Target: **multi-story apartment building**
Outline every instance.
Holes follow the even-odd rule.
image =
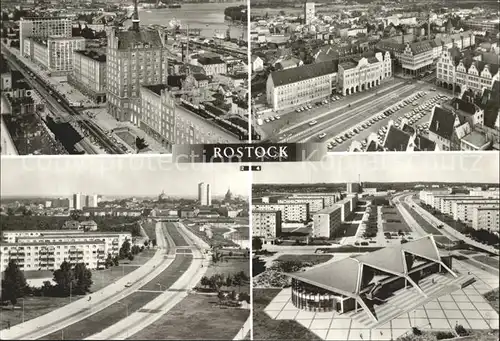
[[[281,216],[282,222],[304,222],[308,221],[309,217],[309,203],[290,203],[286,204],[272,203],[263,203],[261,204],[253,204],[252,206],[254,211],[281,211]]]
[[[482,94],[485,89],[492,90],[494,82],[500,80],[498,64],[485,62],[482,55],[474,58],[471,56],[463,56],[457,48],[453,48],[443,51],[437,63],[437,84],[444,87],[451,89],[455,86],[455,91],[462,92],[468,89],[472,90],[475,94]]]
[[[226,74],[227,72],[227,64],[221,58],[217,56],[218,57],[202,57],[197,60],[198,65],[199,65],[203,68],[205,75],[210,76],[212,76],[220,74]]]
[[[488,190],[473,190],[469,191],[469,195],[473,196],[477,196],[485,198],[500,198],[500,190],[498,189],[492,189]]]
[[[85,207],[86,196],[83,194],[79,193],[75,193],[74,195],[73,193],[72,200],[69,202],[71,203],[70,207],[75,210],[82,210],[83,207]]]
[[[380,85],[383,80],[392,76],[391,61],[389,52],[385,52],[385,54],[378,52],[373,56],[369,57],[351,58],[350,60],[339,63],[338,68],[338,89],[345,95],[349,95],[358,92],[367,90],[379,85]]]
[[[327,61],[318,63],[310,64],[284,70],[271,72],[266,83],[266,95],[267,103],[271,106],[273,110],[279,110],[296,106],[329,97],[332,92],[332,81],[336,80],[338,65],[338,61]]]
[[[325,207],[324,203],[324,199],[321,197],[287,197],[289,198],[278,199],[277,202],[279,204],[294,204],[307,203],[309,206],[309,212],[311,218],[312,214],[321,210]]]
[[[85,38],[81,37],[49,37],[47,38],[33,37],[31,38],[25,38],[24,43],[25,47],[25,51],[33,61],[39,64],[53,75],[64,75],[72,72],[73,68],[73,56],[75,50],[80,50],[85,48]]]
[[[351,213],[354,209],[354,208],[355,207],[351,206],[352,202],[352,199],[348,197],[349,198],[345,198],[335,204],[335,205],[340,207],[341,219],[342,222],[345,222],[347,218]]]
[[[281,211],[267,211],[253,210],[252,213],[252,234],[254,237],[258,237],[262,238],[266,241],[271,241],[275,239],[281,235],[282,229],[282,222]]]
[[[20,238],[36,238],[42,236],[58,235],[61,234],[61,230],[7,230],[2,232],[2,242],[10,243],[14,243]],[[82,231],[74,230],[68,230],[63,232],[70,238],[73,235],[77,235],[82,233]]]
[[[339,201],[341,196],[340,193],[295,193],[290,197],[296,197],[300,198],[303,197],[319,197],[323,198],[325,208],[331,206],[337,202],[338,201]]]
[[[40,235],[35,237],[34,236],[16,237],[15,243],[27,244],[34,243],[45,243],[49,244],[54,243],[62,243],[66,242],[70,243],[74,242],[97,241],[103,242],[106,254],[117,255],[121,247],[126,240],[132,241],[132,236],[130,232],[87,232],[77,231],[80,233],[73,233],[69,234],[65,233],[71,230],[64,230],[57,233],[46,234],[43,230]]]
[[[453,202],[457,201],[460,201],[477,200],[482,198],[478,196],[462,195],[452,195],[450,196],[435,196],[434,199],[434,205],[433,207],[443,213],[448,215],[452,215],[453,203]]]
[[[472,211],[472,226],[476,231],[481,229],[485,230],[489,230],[498,232],[500,224],[499,217],[500,210],[498,205],[491,205],[493,206],[478,207],[474,207]]]
[[[88,50],[77,50],[73,52],[73,70],[68,76],[68,82],[84,94],[97,103],[102,103],[106,101],[106,55],[98,51]]]
[[[342,223],[341,205],[335,205],[331,207],[328,207],[313,214],[313,237],[318,237],[331,238],[333,235],[335,230],[339,228]]]
[[[46,38],[51,37],[65,37],[67,38],[72,37],[72,20],[68,18],[54,17],[27,17],[20,19],[19,24],[20,54],[23,56],[31,56],[31,54],[26,50],[25,39],[32,37]]]
[[[419,199],[427,205],[433,206],[433,202],[435,194],[436,195],[443,195],[450,194],[450,190],[448,189],[436,189],[434,190],[423,190],[419,192]]]
[[[85,202],[84,207],[96,208],[98,206],[99,198],[97,194],[92,194],[94,195],[87,195],[85,198]]]
[[[473,208],[482,207],[495,205],[497,208],[499,205],[499,199],[482,199],[480,200],[475,200],[453,201],[452,206],[453,220],[459,220],[465,223],[465,224],[472,225]]]
[[[133,104],[137,102],[140,96],[140,89],[141,85],[162,84],[167,84],[168,68],[168,50],[166,46],[164,33],[158,30],[141,29],[137,9],[133,13],[133,25],[130,31],[125,31],[112,28],[107,36],[106,63],[106,74],[107,100],[109,113],[119,121],[132,121],[133,113]]]
[[[86,267],[90,269],[101,269],[105,268],[105,262],[107,255],[105,251],[105,243],[99,239],[92,241],[77,241],[71,242],[67,241],[59,242],[41,242],[19,243],[0,243],[0,267],[1,271],[5,271],[10,260],[15,260],[21,270],[24,271],[57,270],[64,261],[74,265],[78,263],[85,263]]]

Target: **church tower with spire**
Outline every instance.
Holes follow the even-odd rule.
[[[233,196],[229,188],[228,187],[228,191],[226,192],[224,201],[227,202],[228,202],[232,201],[233,197]]]

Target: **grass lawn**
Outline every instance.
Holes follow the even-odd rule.
[[[201,340],[218,340],[223,339],[232,340],[237,334],[250,314],[250,310],[245,309],[221,308],[216,306],[218,299],[213,296],[190,294],[185,298],[170,311],[145,329],[128,338],[134,340]]]
[[[344,223],[343,225],[342,223],[337,231],[336,236],[341,238],[344,237],[355,236],[358,228],[359,226],[359,224],[348,224]]]
[[[411,230],[405,222],[404,221],[400,223],[382,223],[382,226],[384,233],[387,232],[399,232],[400,230],[404,232],[411,232]]]
[[[205,276],[209,278],[215,274],[229,274],[233,275],[243,270],[250,278],[250,259],[230,259],[226,262],[211,263],[207,270]],[[238,292],[238,290],[249,293],[249,282],[243,285],[239,288],[237,287],[231,288],[224,287],[224,290],[234,290]]]
[[[485,299],[488,301],[491,306],[495,309],[498,314],[499,310],[499,288],[497,288],[493,290],[484,294]]]
[[[150,222],[146,221],[141,225],[148,236],[150,240],[155,239],[156,239],[156,234],[155,230],[156,223],[154,222]]]
[[[498,257],[490,257],[483,255],[478,255],[471,257],[475,260],[481,262],[497,269],[499,269],[499,261]]]
[[[90,291],[95,292],[114,282],[123,276],[136,270],[140,265],[145,263],[154,254],[154,250],[146,250],[136,256],[133,261],[122,261],[123,266],[113,267],[103,270],[91,270],[93,283]],[[69,297],[26,297],[24,303],[24,322],[33,319],[48,313],[70,303]],[[12,310],[10,306],[0,311],[0,328],[7,328],[7,320],[13,326],[23,322],[22,309],[18,309]],[[26,278],[34,279],[47,278],[47,280],[53,277],[53,271],[31,271],[25,273]],[[83,296],[74,296],[71,301],[79,299]],[[19,299],[18,306],[22,308],[22,300]]]
[[[160,292],[136,292],[119,301],[123,304],[117,303],[113,304],[102,310],[76,323],[70,325],[63,329],[47,335],[40,339],[43,340],[61,340],[63,335],[65,340],[82,340],[94,334],[99,332],[116,323],[127,316],[127,310],[124,305],[128,306],[128,313],[131,314],[144,306],[148,302],[152,300],[160,294]]]
[[[178,229],[174,224],[175,223],[167,223],[169,222],[165,223],[164,224],[167,232],[172,239],[176,247],[177,246],[189,246],[189,245],[184,238],[180,233]]]
[[[354,221],[358,221],[362,219],[364,215],[363,211],[362,213],[355,212],[350,218],[350,219]]]
[[[434,236],[434,240],[435,238],[436,242],[441,243],[446,245],[449,244],[454,244],[453,240],[452,242],[448,237],[441,235],[437,235],[439,236]]]
[[[317,264],[323,263],[333,258],[333,255],[313,254],[304,254],[300,255],[290,254],[280,255],[276,260],[277,261],[294,261],[311,262]]]
[[[270,318],[263,310],[270,302],[282,289],[253,289],[253,339],[258,340],[323,340],[308,329],[298,323],[294,320],[275,320]]]

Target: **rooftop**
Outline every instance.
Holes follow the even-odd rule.
[[[284,70],[272,72],[270,75],[273,81],[275,87],[294,83],[305,80],[319,77],[338,72],[338,61],[327,61],[325,62],[315,63],[301,66]]]
[[[141,30],[139,31],[116,31],[115,34],[118,39],[118,49],[122,50],[133,49],[139,46],[146,48],[163,48],[163,42],[160,35],[158,31]]]
[[[432,235],[428,235],[419,239],[406,243],[383,248],[379,250],[363,254],[359,256],[353,256],[334,262],[318,266],[302,272],[292,273],[288,274],[292,277],[315,286],[334,291],[353,297],[358,295],[359,291],[359,285],[362,275],[364,266],[375,268],[388,273],[400,276],[406,275],[408,271],[406,268],[405,253],[410,254],[435,262],[441,262],[440,255]]]
[[[315,214],[329,214],[337,210],[340,210],[341,208],[340,206],[336,205],[328,207],[327,207],[319,211],[315,212]]]
[[[143,85],[143,87],[147,89],[160,96],[161,96],[161,91],[167,89],[168,89],[171,87],[167,84],[155,84],[153,85]]]
[[[106,54],[93,50],[76,50],[73,52],[84,56],[90,58],[99,62],[106,62]]]
[[[478,149],[482,149],[486,147],[489,143],[488,139],[485,135],[481,133],[476,131],[472,131],[471,133],[462,138],[462,142],[463,141],[473,146]]]

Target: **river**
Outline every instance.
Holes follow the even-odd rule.
[[[159,25],[167,25],[173,19],[180,21],[182,28],[189,24],[189,29],[201,29],[201,36],[209,38],[212,38],[216,32],[220,33],[225,35],[227,28],[231,22],[226,20],[224,14],[224,9],[228,7],[244,5],[246,2],[235,2],[233,3],[209,3],[187,4],[182,4],[182,8],[178,9],[172,9],[168,8],[160,9],[140,9],[139,14],[142,25],[158,24]],[[240,38],[243,30],[245,40],[247,35],[247,28],[238,24],[231,27],[230,34],[232,38]],[[124,25],[130,25],[129,21]]]

